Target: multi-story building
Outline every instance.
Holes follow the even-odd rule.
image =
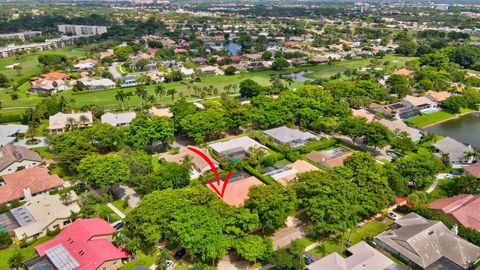
[[[58,25],[58,29],[60,33],[67,34],[73,34],[77,36],[82,36],[99,35],[103,34],[107,32],[107,26],[100,26],[80,25]]]
[[[40,35],[43,33],[40,31],[26,31],[24,32],[13,33],[5,34],[0,34],[0,39],[16,39],[23,40],[29,39],[35,36]]]

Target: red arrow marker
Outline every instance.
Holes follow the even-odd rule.
[[[187,147],[187,149],[197,154],[198,155],[208,163],[215,176],[217,184],[220,188],[220,184],[221,180],[219,176],[218,172],[215,166],[210,158],[198,149],[191,147]],[[217,188],[208,178],[207,181],[210,186],[221,198],[223,198],[226,188],[227,185],[232,173],[232,170],[230,170],[227,175],[224,181],[223,182],[222,190],[220,192]]]

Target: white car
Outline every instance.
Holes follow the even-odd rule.
[[[398,216],[391,212],[390,211],[387,215],[390,219],[394,220],[398,220],[399,219]]]
[[[166,270],[170,270],[173,269],[174,265],[174,262],[170,260],[167,260],[166,263]]]

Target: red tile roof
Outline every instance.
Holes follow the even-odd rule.
[[[0,205],[16,199],[20,199],[24,197],[23,189],[29,188],[31,193],[34,194],[49,190],[53,188],[62,186],[64,182],[61,178],[56,175],[50,175],[48,169],[40,165],[39,167],[35,167],[26,169],[2,176],[5,185],[0,186]]]
[[[468,172],[471,175],[477,178],[480,178],[480,162],[478,162],[464,167],[464,170]]]
[[[98,218],[92,219],[79,219],[74,222],[53,239],[37,246],[35,248],[40,256],[45,255],[45,252],[51,248],[61,244],[80,265],[76,270],[82,270],[98,269],[104,262],[119,259],[126,258],[130,255],[122,249],[114,246],[109,240],[104,238],[92,239],[92,237],[99,236],[107,236],[112,235],[115,231],[110,224],[103,220]]]
[[[253,176],[252,176],[228,184],[225,190],[224,196],[223,198],[224,202],[230,205],[235,206],[241,206],[248,197],[248,194],[251,187],[257,185],[264,185],[260,180]],[[217,189],[217,190],[221,191],[223,186],[223,182],[220,183],[220,187],[214,180],[212,183]],[[211,186],[207,185],[209,189],[213,190]]]
[[[440,199],[429,204],[428,203],[428,208],[440,211],[445,214],[451,216],[461,224],[466,227],[472,228],[480,232],[480,195],[461,194],[450,198]]]
[[[393,73],[393,74],[398,75],[410,76],[410,75],[414,73],[413,71],[405,68],[403,68],[394,72]]]

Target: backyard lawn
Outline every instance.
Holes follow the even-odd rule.
[[[387,228],[393,221],[386,219],[382,221],[373,220],[367,223],[360,228],[356,228],[354,233],[352,234],[351,243],[351,247],[361,241],[365,238],[370,238],[386,230]],[[335,238],[337,239],[330,240],[311,250],[312,253],[320,257],[323,257],[331,253],[336,252],[340,253],[341,245],[341,238]],[[344,249],[346,249],[349,235],[349,233],[344,233]]]
[[[449,112],[445,111],[441,110],[443,111],[439,111],[429,114],[425,114],[414,117],[407,120],[405,121],[408,123],[420,128],[442,121],[446,120],[455,116],[455,115]]]
[[[132,270],[134,267],[139,265],[149,267],[155,263],[156,259],[155,253],[154,255],[145,255],[141,253],[139,253],[138,255],[137,253],[137,258],[134,260],[130,261],[120,268],[122,270]]]
[[[122,212],[122,213],[127,214],[132,210],[134,210],[130,207],[124,208],[123,205],[123,201],[120,199],[116,199],[116,200],[111,202],[112,206],[113,205]]]
[[[231,76],[222,75],[216,76],[203,76],[201,82],[192,84],[202,87],[211,85],[215,87],[219,90],[219,94],[224,90],[224,86],[232,83],[238,85],[245,79],[252,79],[262,85],[269,85],[271,75],[287,74],[304,70],[313,71],[305,76],[312,79],[325,78],[348,69],[363,67],[369,65],[371,59],[360,59],[333,63],[330,65],[327,64],[298,67],[280,71],[262,71],[241,73]],[[95,104],[103,107],[108,110],[121,108],[120,104],[115,98],[115,94],[118,89],[108,89],[106,90],[78,93],[74,93],[70,90],[66,91],[61,94],[69,98],[74,98],[76,106]],[[43,98],[27,92],[27,87],[23,87],[19,92],[19,98],[14,100],[4,91],[0,91],[0,100],[2,100],[2,110],[0,110],[0,115],[4,116],[9,115],[21,115],[28,107],[33,107]],[[178,98],[179,93],[183,93],[187,100],[195,100],[199,98],[193,96],[193,90],[188,89],[188,83],[183,81],[179,82],[166,83],[167,90],[172,88],[177,90],[177,94],[174,101],[170,96],[166,96],[162,99],[164,105],[172,104]],[[401,67],[404,63],[413,58],[388,55],[382,60],[390,62],[386,69],[393,69]],[[137,96],[133,96],[130,101],[131,106],[139,106],[140,100]],[[154,94],[155,85],[150,85],[146,87],[150,95]],[[130,87],[122,90],[132,92],[136,88]],[[302,83],[296,82],[291,87],[299,87]],[[74,53],[81,53],[79,50]],[[128,102],[125,106],[129,106]]]
[[[0,250],[0,270],[7,270],[9,269],[8,264],[8,259],[15,254],[19,253],[22,254],[25,260],[29,260],[29,259],[33,258],[36,252],[34,248],[34,247],[51,239],[52,239],[52,237],[46,236],[45,237],[39,238],[36,242],[29,246],[23,249],[16,245],[12,245],[8,248],[6,249]]]

